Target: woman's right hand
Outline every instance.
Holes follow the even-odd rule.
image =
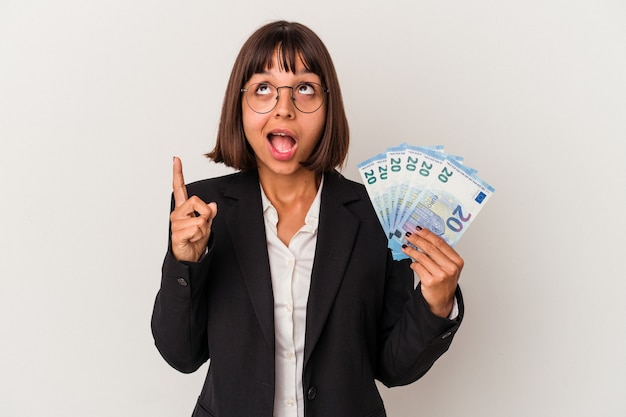
[[[205,252],[210,234],[212,221],[217,214],[217,204],[213,202],[207,204],[196,196],[188,197],[182,170],[182,162],[178,157],[174,157],[173,166],[173,192],[175,207],[170,216],[171,229],[172,252],[177,261],[186,261],[197,262]]]

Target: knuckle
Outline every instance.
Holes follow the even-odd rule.
[[[455,265],[451,265],[453,266],[448,267],[446,271],[445,270],[445,275],[446,279],[448,277],[452,278],[458,276],[459,274],[459,272],[456,266]]]
[[[459,272],[463,269],[465,262],[463,258],[459,258],[458,265],[458,270]]]
[[[196,195],[191,195],[193,196],[189,197],[189,200],[193,200],[192,201],[195,206],[203,207],[207,205],[206,204],[201,198]]]
[[[178,223],[184,220],[184,215],[182,215],[180,210],[176,209],[170,213],[169,218],[170,223],[173,224]]]
[[[435,236],[434,236],[433,240],[432,245],[438,249],[440,249],[444,246],[446,245],[445,241],[439,237]]]
[[[173,221],[174,221],[180,217],[180,208],[178,207],[171,211],[170,216],[170,220]]]
[[[451,261],[447,263],[446,269],[451,276],[459,276],[462,270],[463,266],[463,260],[459,258],[460,259],[455,259],[449,260]]]
[[[426,250],[427,252],[431,252],[438,248],[437,247],[437,246],[431,242],[425,241],[421,244],[422,249]]]
[[[198,216],[193,219],[193,225],[201,232],[203,232],[207,224],[207,218],[204,216]]]
[[[433,277],[437,282],[441,282],[445,281],[448,275],[443,269],[437,269],[433,274],[432,272]]]

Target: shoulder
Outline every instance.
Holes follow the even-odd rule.
[[[349,179],[345,177],[337,171],[324,173],[324,190],[328,190],[328,192],[338,197],[346,202],[361,200],[369,201],[366,189],[364,185],[355,181]]]
[[[359,197],[367,197],[367,193],[364,185],[358,182],[352,180],[345,177],[338,171],[333,171],[324,173],[324,188],[328,188],[332,191],[338,191],[352,193]]]
[[[358,182],[348,179],[336,170],[325,174],[324,178],[323,195],[322,200],[324,203],[324,195],[331,197],[326,200],[332,200],[342,205],[359,217],[369,219],[376,219],[375,212],[364,185]]]
[[[226,187],[238,176],[241,175],[241,172],[234,173],[225,175],[201,180],[189,183],[186,185],[188,192],[202,192],[208,190],[214,190]]]
[[[256,171],[243,171],[198,181],[187,184],[188,196],[196,195],[206,201],[213,201],[218,200],[224,197],[232,197],[236,198],[254,193],[254,190],[260,190],[259,185],[258,175]]]

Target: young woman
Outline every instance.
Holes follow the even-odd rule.
[[[387,248],[387,241],[363,186],[345,178],[335,170],[342,165],[347,154],[349,134],[336,72],[323,42],[309,29],[301,24],[278,21],[260,28],[244,44],[236,60],[227,86],[216,145],[207,157],[237,169],[238,173],[185,185],[180,160],[174,157],[171,237],[152,319],[152,328],[157,348],[170,365],[182,372],[193,372],[210,359],[208,374],[192,416],[247,417],[257,416],[358,417],[386,416],[375,379],[389,386],[409,384],[421,377],[448,348],[463,316],[463,303],[457,283],[464,262],[454,250],[428,230],[417,229],[406,238],[421,251],[405,248],[412,261],[393,261]],[[421,281],[414,287],[415,273]]]

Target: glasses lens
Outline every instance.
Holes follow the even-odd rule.
[[[308,113],[314,112],[320,108],[323,102],[325,93],[321,85],[314,83],[300,83],[293,87],[293,94],[295,101],[295,105],[301,112]]]
[[[245,91],[246,101],[252,110],[259,113],[266,113],[272,110],[276,104],[277,93],[275,87],[267,83],[257,83],[249,86]]]
[[[257,113],[267,113],[273,110],[278,101],[278,94],[277,90],[285,88],[293,90],[288,92],[292,94],[292,99],[295,106],[298,110],[304,113],[311,113],[316,111],[322,106],[326,92],[320,84],[304,82],[291,87],[287,86],[283,86],[277,88],[268,83],[256,83],[243,90],[245,95],[246,100],[250,108]]]

